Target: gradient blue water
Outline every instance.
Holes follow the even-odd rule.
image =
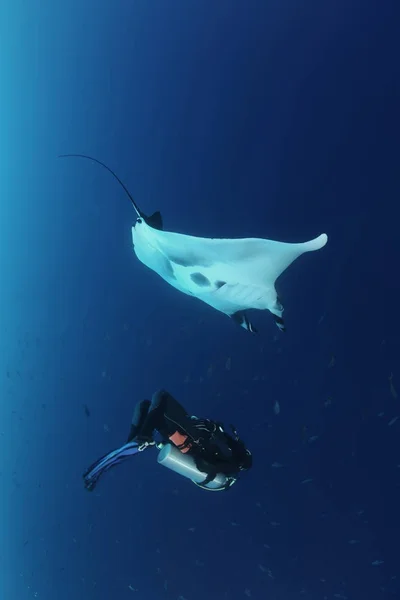
[[[299,2],[100,1],[39,2],[35,0],[4,1],[0,7],[0,120],[1,126],[0,269],[0,401],[1,495],[0,596],[5,599],[82,600],[184,598],[188,600],[246,598],[279,600],[332,598],[367,599],[391,598],[398,593],[400,420],[388,428],[391,419],[400,415],[399,324],[398,148],[399,56],[394,3]],[[267,313],[254,315],[258,338],[234,327],[229,319],[169,288],[135,259],[131,243],[132,207],[110,176],[89,162],[57,159],[58,153],[91,153],[115,169],[146,212],[161,209],[167,229],[207,236],[257,236],[299,242],[326,231],[330,238],[325,250],[302,258],[281,277],[280,290],[286,307],[287,335],[281,336]],[[208,494],[158,466],[153,455],[142,456],[110,473],[93,495],[84,492],[80,474],[94,459],[124,441],[134,402],[165,386],[195,413],[235,423],[254,452],[254,469],[227,494]],[[272,409],[276,400],[282,408],[278,417]]]

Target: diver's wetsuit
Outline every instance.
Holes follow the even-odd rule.
[[[182,452],[191,454],[195,460],[197,467],[212,479],[218,473],[222,473],[228,476],[232,476],[250,468],[252,464],[251,454],[233,429],[235,437],[225,432],[221,424],[205,419],[190,416],[174,397],[165,390],[160,390],[153,395],[152,401],[144,400],[137,405],[134,411],[128,442],[136,441],[140,443],[153,441],[154,430],[158,431],[164,442],[171,442]]]

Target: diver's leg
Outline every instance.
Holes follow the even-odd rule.
[[[185,410],[173,396],[164,390],[160,390],[153,394],[153,395],[150,407],[146,419],[140,432],[140,437],[147,438],[151,438],[153,434],[154,429],[160,430],[161,429],[165,429],[165,421],[171,421],[178,425],[182,421],[186,422],[188,418],[187,412]]]
[[[182,422],[186,423],[190,418],[187,412],[181,404],[170,394],[167,391],[163,390],[157,394],[163,394],[163,409],[165,418],[178,424]]]
[[[151,404],[149,400],[143,400],[135,406],[134,412],[132,418],[131,426],[127,442],[131,442],[138,434],[142,428],[148,414],[149,409]]]

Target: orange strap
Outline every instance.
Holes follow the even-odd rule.
[[[177,431],[170,435],[169,438],[174,445],[183,453],[187,453],[190,449],[191,448],[191,444],[185,445],[187,444],[185,444],[188,438],[188,436],[182,434]]]

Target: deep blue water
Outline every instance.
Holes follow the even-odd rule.
[[[158,0],[70,1],[6,0],[0,5],[0,328],[0,404],[1,494],[0,598],[15,600],[130,600],[334,599],[377,600],[399,595],[400,420],[388,425],[400,413],[399,286],[399,49],[395,4],[339,0],[335,2]],[[301,242],[326,231],[330,239],[324,250],[300,258],[278,281],[288,332],[282,336],[266,311],[252,315],[260,334],[254,337],[208,306],[178,293],[138,262],[132,250],[131,229],[136,214],[115,181],[97,166],[77,159],[57,160],[58,153],[89,153],[110,165],[125,182],[145,212],[162,211],[166,229],[208,237],[258,237]],[[92,495],[83,490],[81,474],[91,461],[125,441],[134,404],[160,387],[168,388],[192,413],[234,423],[254,454],[254,468],[227,493],[209,494],[158,465],[151,451],[108,473]]]

